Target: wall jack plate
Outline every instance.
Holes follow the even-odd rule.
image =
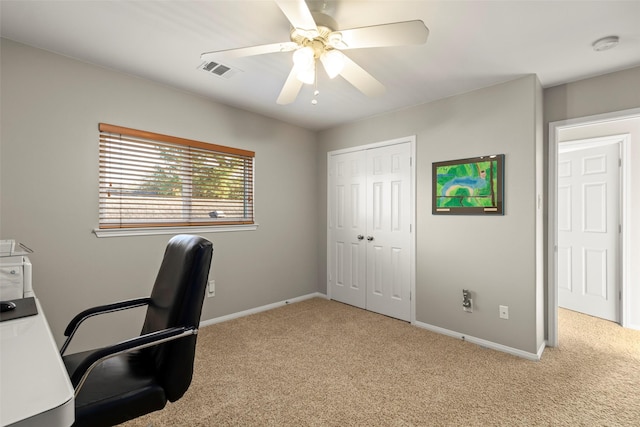
[[[509,319],[509,310],[508,306],[500,305],[499,308],[499,318],[504,319]]]

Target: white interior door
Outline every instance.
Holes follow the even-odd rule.
[[[328,291],[332,299],[365,309],[366,293],[366,241],[364,237],[366,233],[366,158],[362,152],[350,152],[333,156],[329,166],[330,174],[328,197],[329,205],[329,240],[328,244],[329,286]]]
[[[329,169],[328,292],[332,299],[407,321],[411,320],[411,276],[413,246],[412,219],[413,199],[411,162],[412,144],[407,142],[344,153],[330,156]]]
[[[375,149],[367,151],[367,289],[366,309],[404,320],[410,320],[410,306],[411,230],[411,148],[409,142]]]
[[[561,147],[558,163],[558,290],[559,306],[617,322],[619,318],[619,291],[620,269],[619,265],[620,201],[620,146],[616,143],[592,147],[585,142],[563,144],[565,148]]]

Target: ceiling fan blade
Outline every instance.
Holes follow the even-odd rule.
[[[303,84],[297,77],[298,70],[294,67],[293,67],[283,87],[277,100],[277,104],[284,105],[294,102]]]
[[[304,34],[307,38],[312,39],[318,36],[318,30],[314,19],[307,5],[304,0],[276,0],[276,3],[295,29],[300,33]]]
[[[370,74],[345,55],[344,56],[344,67],[340,74],[342,77],[367,96],[374,97],[383,94],[386,90],[384,86]]]
[[[426,42],[429,32],[423,21],[419,20],[401,22],[377,25],[350,29],[334,32],[341,35],[336,37],[337,41],[335,47],[344,50],[348,49],[367,48],[421,44]]]
[[[241,48],[217,51],[208,52],[201,54],[201,59],[206,60],[212,60],[216,58],[233,58],[251,56],[279,52],[287,52],[295,50],[300,46],[293,42],[283,42],[281,43],[277,43],[262,45]]]

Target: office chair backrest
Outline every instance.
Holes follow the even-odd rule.
[[[150,297],[151,301],[148,307],[143,327],[142,334],[173,327],[194,327],[198,329],[213,250],[211,242],[199,236],[177,235],[169,241]],[[159,377],[168,399],[174,401],[180,398],[187,390],[191,382],[197,334],[169,342],[149,349]]]

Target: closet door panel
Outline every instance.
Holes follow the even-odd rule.
[[[411,147],[409,143],[404,143],[367,150],[367,254],[367,288],[366,309],[393,317],[409,321],[411,310],[410,294],[411,290],[410,274],[412,237],[411,232]]]
[[[366,247],[364,237],[366,230],[366,207],[365,203],[366,189],[366,173],[365,160],[361,153],[355,152],[332,156],[329,167],[329,224],[328,291],[332,299],[365,309],[366,291]]]

